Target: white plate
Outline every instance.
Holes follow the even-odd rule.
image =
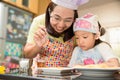
[[[96,78],[100,77],[104,78],[108,77],[110,77],[108,78],[113,77],[113,73],[119,70],[120,70],[120,68],[74,68],[81,72],[83,76],[90,77],[98,77]]]
[[[75,80],[116,80],[114,78],[104,77],[90,77],[84,76],[81,76]]]
[[[55,75],[68,75],[73,74],[73,72],[74,68],[69,68],[65,67],[59,68],[55,67],[52,67],[48,68],[39,68],[37,69],[42,71],[42,74],[46,74]]]

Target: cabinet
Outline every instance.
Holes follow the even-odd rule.
[[[47,7],[51,0],[1,0],[4,2],[14,6],[22,9],[33,13],[36,17],[37,16],[41,14],[45,13]]]
[[[45,13],[47,7],[51,0],[40,0],[39,2],[38,15]]]
[[[1,0],[4,2],[12,5],[20,8],[33,13],[36,14],[38,14],[38,10],[39,6],[38,8],[39,2],[41,0]]]

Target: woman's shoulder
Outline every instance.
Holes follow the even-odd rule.
[[[45,25],[45,14],[41,14],[43,15],[40,15],[34,18],[32,24],[37,26],[40,25]]]
[[[38,16],[33,19],[34,20],[39,20],[44,19],[45,21],[45,14],[42,14]]]

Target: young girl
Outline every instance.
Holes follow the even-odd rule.
[[[81,18],[77,18],[74,24],[74,27],[73,28],[78,46],[76,47],[75,48],[73,52],[72,57],[70,61],[69,66],[72,67],[75,65],[90,65],[94,64],[99,65],[99,66],[104,64],[105,65],[111,67],[115,67],[119,66],[119,62],[116,56],[114,55],[112,50],[109,44],[100,40],[99,37],[103,35],[105,32],[104,28],[102,28],[97,19],[97,16],[92,14],[87,14]]]

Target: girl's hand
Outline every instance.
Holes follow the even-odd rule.
[[[47,40],[47,32],[45,27],[42,26],[41,25],[35,33],[34,36],[34,40],[37,46],[41,48],[42,44],[43,46]]]
[[[120,67],[120,64],[118,59],[116,58],[111,58],[113,59],[109,59],[106,63],[109,67]]]

